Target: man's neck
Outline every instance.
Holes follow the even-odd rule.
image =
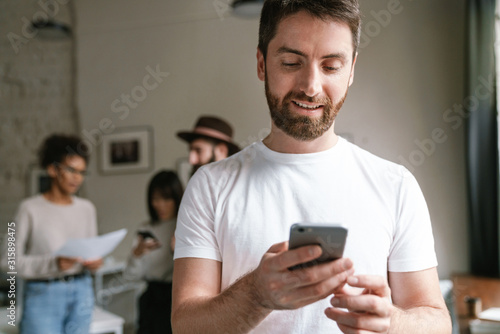
[[[334,132],[334,128],[333,126],[321,136],[319,138],[309,141],[304,141],[298,140],[286,134],[281,130],[277,128],[273,123],[271,132],[262,142],[270,149],[276,152],[283,153],[301,154],[308,153],[314,153],[324,151],[335,146],[338,141],[338,137]]]

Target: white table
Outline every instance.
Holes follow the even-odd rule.
[[[123,329],[124,319],[95,305],[93,314],[93,318],[90,329],[89,334],[101,334],[106,333],[123,334]]]

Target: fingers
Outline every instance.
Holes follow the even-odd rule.
[[[99,265],[103,263],[103,259],[102,258],[99,258],[95,259],[89,259],[84,261],[83,264],[84,266],[95,265]]]
[[[82,262],[82,259],[80,258],[66,257],[57,257],[56,260],[58,268],[63,271],[67,270],[71,268],[77,263]]]
[[[322,273],[305,274],[299,282],[300,285],[295,289],[291,291],[287,296],[287,299],[294,300],[297,306],[303,306],[326,297],[336,290],[341,289],[346,282],[347,278],[354,273],[354,267],[345,271],[337,272],[334,270],[327,270],[331,274],[326,274],[327,279]],[[317,268],[309,268],[313,270]]]
[[[102,266],[103,262],[103,259],[101,258],[97,258],[99,259],[93,259],[84,261],[83,264],[84,267],[92,271],[94,271],[98,269]]]
[[[346,282],[348,277],[354,273],[353,262],[348,258],[343,258],[331,262],[319,264],[311,267],[293,270],[294,271],[286,271],[283,276],[286,282],[295,282],[295,285],[291,284],[294,287],[298,287],[310,285],[329,279],[333,281],[337,290],[341,290],[343,286]]]
[[[259,266],[253,274],[255,278],[255,292],[264,307],[275,309],[294,309],[311,303],[324,298],[335,291],[340,291],[346,282],[348,277],[354,273],[353,264],[350,259],[345,258],[334,261],[292,271],[287,268],[295,265],[313,260],[321,255],[321,248],[317,246],[307,246],[287,251],[287,241],[272,246],[263,257]]]
[[[325,311],[325,315],[329,318],[337,322],[337,324],[343,333],[347,334],[352,333],[386,333],[390,327],[390,317],[379,317],[371,314],[347,312],[336,308],[327,308]]]
[[[288,241],[284,241],[284,242],[277,243],[272,245],[268,250],[266,253],[278,253],[286,251],[288,248]]]
[[[331,299],[332,306],[349,310],[351,312],[363,312],[372,314],[378,316],[383,317],[387,317],[391,315],[391,310],[390,303],[387,299],[374,295],[360,295],[356,296],[342,295],[337,295]]]
[[[158,240],[149,238],[145,239],[143,239],[140,235],[139,236],[138,235],[139,241],[137,245],[133,250],[134,255],[137,257],[141,256],[147,253],[160,247],[161,247],[161,243]]]
[[[149,239],[145,242],[144,243],[144,249],[148,251],[150,251],[159,248],[161,245],[158,241]]]
[[[348,277],[346,281],[352,287],[364,288],[364,292],[359,295],[354,295],[349,293],[344,290],[343,293],[336,294],[331,300],[332,307],[325,310],[325,315],[336,322],[344,333],[348,333],[381,332],[385,333],[390,327],[390,321],[394,308],[390,300],[390,289],[385,278],[379,276],[359,275]]]
[[[350,286],[355,287],[364,288],[366,293],[377,295],[381,297],[390,297],[391,291],[385,278],[381,276],[367,275],[356,275],[358,276],[353,276],[349,278],[347,282]]]
[[[302,247],[292,250],[287,251],[287,247],[288,242],[273,245],[268,252],[276,253],[283,252],[272,259],[269,263],[270,269],[279,271],[287,269],[296,265],[311,261],[321,256],[322,252],[321,247],[316,245],[312,246],[306,246]]]
[[[82,258],[78,257],[58,257],[59,261],[62,261],[66,263],[73,263],[81,262],[82,260]]]

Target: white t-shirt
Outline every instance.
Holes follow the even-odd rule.
[[[289,239],[289,227],[295,222],[340,223],[349,230],[344,256],[352,259],[356,274],[369,274],[387,277],[387,271],[398,272],[417,271],[437,266],[429,214],[423,195],[414,177],[403,167],[377,157],[340,138],[335,147],[322,152],[306,154],[285,154],[272,151],[261,142],[255,143],[229,158],[203,167],[193,177],[189,183],[183,198],[178,218],[174,259],[188,257],[212,259],[223,262],[221,289],[225,289],[240,277],[257,267],[263,255],[271,245]],[[341,333],[335,322],[324,316],[324,310],[331,305],[328,298],[296,310],[272,312],[252,333]]]

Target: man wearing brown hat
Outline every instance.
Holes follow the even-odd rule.
[[[177,133],[178,137],[189,143],[189,162],[192,166],[191,176],[202,166],[206,164],[224,159],[241,150],[233,141],[233,130],[231,125],[223,119],[212,116],[201,116],[197,121],[192,131],[181,131]]]

